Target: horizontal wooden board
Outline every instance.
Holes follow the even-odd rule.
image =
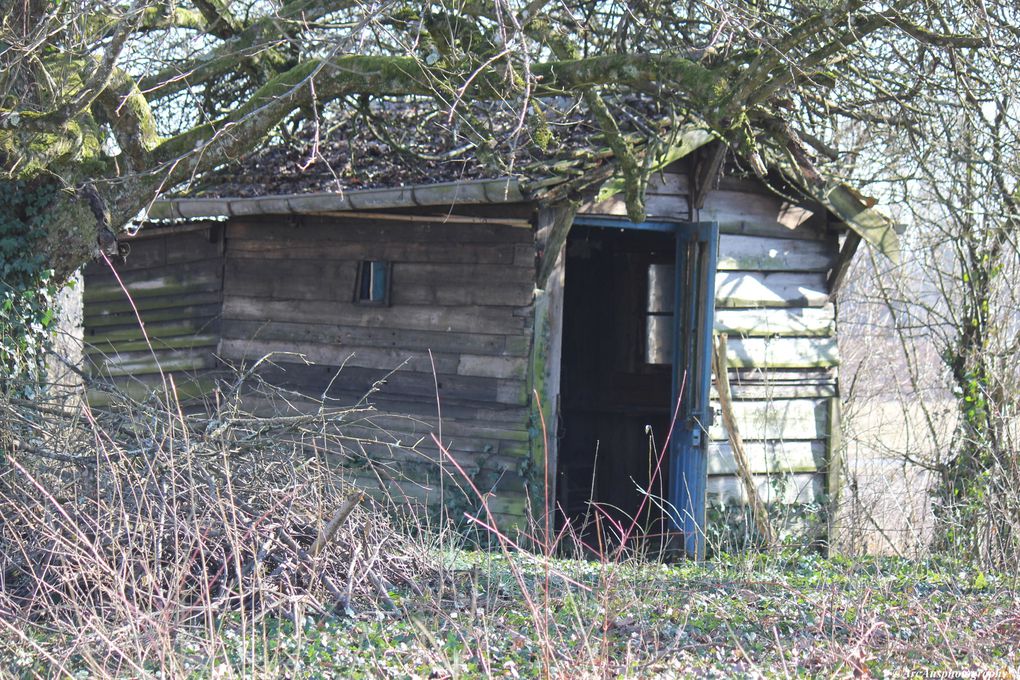
[[[147,350],[150,346],[154,350],[168,350],[201,348],[215,348],[219,341],[219,335],[185,335],[171,338],[150,338],[148,342],[144,339],[115,341],[93,339],[85,344],[85,353],[91,355],[103,355],[108,356],[125,352]]]
[[[458,203],[454,200],[454,204],[438,206],[434,205],[409,208],[400,208],[386,211],[416,216],[421,215],[432,215],[442,220],[448,215],[467,217],[475,216],[494,220],[509,219],[530,221],[536,208],[534,203],[530,202],[510,203]]]
[[[648,220],[653,220],[657,218],[668,219],[687,219],[689,213],[687,197],[679,195],[664,193],[647,193],[645,199],[645,209]],[[582,204],[577,212],[581,214],[615,216],[626,218],[627,212],[626,203],[622,195],[616,195],[606,200],[598,202],[590,202]]]
[[[384,260],[395,262],[423,262],[461,264],[525,264],[516,262],[516,249],[521,246],[500,243],[480,244],[467,243],[454,245],[446,243],[436,244],[401,240],[389,242],[374,242],[370,244],[362,241],[337,240],[297,241],[232,238],[229,244],[228,258],[240,259],[330,260],[337,261]]]
[[[463,376],[470,376],[500,378],[513,378],[524,380],[527,374],[527,359],[522,357],[497,357],[462,354],[457,365],[457,374]]]
[[[456,374],[460,355],[446,353],[429,355],[425,350],[413,351],[397,349],[335,345],[284,340],[241,340],[223,339],[220,351],[222,359],[233,362],[252,362],[274,353],[282,359],[289,355],[301,355],[309,362],[334,366],[351,366],[391,370],[406,369],[419,372],[428,372],[434,364],[437,373]]]
[[[305,216],[298,218],[269,218],[262,220],[235,217],[227,224],[228,251],[229,240],[235,238],[313,242],[319,240],[343,240],[362,243],[383,243],[425,241],[433,243],[459,244],[464,243],[529,243],[533,237],[530,230],[507,225],[488,223],[443,223],[440,217],[433,222],[416,222],[389,220],[333,218],[326,216]]]
[[[177,351],[157,352],[154,358],[150,352],[145,356],[134,356],[141,353],[125,353],[104,358],[94,370],[100,375],[115,376],[137,375],[177,371],[199,371],[216,367],[218,362],[210,351],[192,350],[190,351]]]
[[[358,265],[357,261],[345,262],[336,262],[321,260],[295,262],[276,260],[235,259],[229,256],[226,261],[223,286],[225,298],[240,295],[251,297],[300,302],[318,300],[353,301]]]
[[[438,436],[441,424],[443,441],[459,450],[468,450],[467,441],[480,453],[499,453],[503,455],[522,455],[528,445],[530,437],[525,419],[520,419],[515,422],[488,422],[478,418],[470,411],[463,411],[466,417],[454,417],[452,409],[438,411],[433,403],[420,415],[412,415],[406,412],[413,409],[397,408],[405,402],[381,402],[371,408],[344,417],[342,435],[374,442],[401,442],[408,446],[420,440],[430,442],[433,431]],[[256,394],[244,396],[243,405],[246,411],[261,416],[299,413],[319,413],[319,405],[309,400],[275,401]],[[348,403],[337,403],[337,407],[346,408],[353,405]],[[522,410],[515,411],[523,415]]]
[[[834,383],[777,384],[773,383],[746,383],[739,386],[730,385],[731,398],[738,400],[758,400],[838,397],[838,386]],[[714,381],[710,390],[711,398],[716,399],[718,394]]]
[[[496,264],[446,264],[398,262],[392,264],[390,301],[393,306],[412,305],[461,306],[465,305],[518,306],[529,304],[533,295],[534,283],[532,269]],[[224,287],[226,295],[241,294],[245,296],[297,301],[318,300],[352,301],[359,261],[304,260],[295,261],[252,259],[231,259],[227,260]]]
[[[283,340],[276,341],[223,339],[219,353],[224,360],[237,362],[257,360],[267,355],[289,353],[300,355],[311,362],[336,366],[351,366],[374,369],[395,370],[408,370],[421,373],[435,372],[439,374],[523,380],[526,376],[527,362],[526,357],[498,357],[441,353],[430,353],[426,350],[413,351],[373,347],[350,347]]]
[[[445,500],[449,504],[460,498],[466,499],[457,503],[467,509],[461,510],[489,524],[486,511],[482,510],[480,501],[472,496],[464,497],[471,491],[461,491],[455,487],[441,489],[438,483],[424,484],[410,480],[387,480],[384,489],[380,489],[377,479],[370,473],[366,471],[351,479],[352,483],[362,488],[378,502],[395,505],[398,512],[403,511],[418,517],[428,508],[437,506]],[[505,532],[513,523],[522,521],[525,514],[526,502],[522,483],[520,491],[505,488],[486,495],[487,510],[495,517],[499,530]]]
[[[459,420],[448,417],[444,413],[442,426],[444,441],[456,440],[463,437],[468,438],[506,441],[528,444],[530,436],[526,428],[503,426],[497,424],[488,424],[472,420]],[[401,415],[378,414],[366,419],[366,427],[369,422],[373,428],[377,427],[387,431],[404,432],[412,420]],[[438,425],[424,424],[420,427],[415,429],[415,434],[427,437],[433,430],[438,434]],[[352,428],[352,432],[358,431]]]
[[[372,427],[370,420],[364,420],[351,429],[341,423],[334,434],[339,435],[336,439],[350,458],[401,463],[415,463],[429,466],[443,464],[448,467],[451,457],[459,463],[481,470],[519,470],[529,458],[521,453],[508,455],[501,453],[491,444],[495,440],[467,439],[457,436],[443,436],[445,454],[440,451],[435,439],[430,435],[437,430],[422,427],[418,436],[408,437],[405,431]],[[305,443],[324,451],[340,451],[335,445],[324,449],[322,441],[309,443],[306,438]],[[328,422],[325,427],[329,430],[334,426]],[[301,437],[295,433],[295,439]]]
[[[407,262],[395,264],[393,268],[393,285],[427,285],[439,283],[459,283],[477,286],[503,285],[512,284],[530,287],[534,285],[534,275],[531,268],[492,264],[472,264],[451,266],[446,264]]]
[[[256,321],[224,320],[222,333],[225,338],[243,340],[251,339],[280,340],[334,344],[341,346],[367,346],[422,351],[429,350],[439,353],[465,353],[492,356],[527,356],[528,348],[526,343],[508,343],[505,336],[498,334],[463,333],[360,327],[343,324],[341,319],[330,319],[317,324],[270,321]]]
[[[729,272],[721,271],[716,274],[716,306],[720,308],[751,307],[822,307],[830,301],[824,274],[811,272],[775,272],[771,273],[749,272]]]
[[[179,307],[192,307],[196,305],[217,304],[221,301],[222,295],[218,285],[203,284],[195,287],[193,292],[166,295],[162,294],[150,297],[132,295],[131,300],[122,295],[119,300],[94,301],[86,301],[84,305],[84,314],[86,321],[91,318],[132,312],[136,309],[142,311],[169,309]]]
[[[197,322],[214,318],[219,315],[221,308],[220,303],[215,303],[141,311],[140,315],[145,324],[173,321],[182,321],[193,320]],[[96,314],[87,316],[83,322],[87,333],[92,329],[114,326],[121,327],[137,327],[137,319],[133,311],[127,312],[106,314],[103,310],[98,310]]]
[[[406,280],[402,275],[402,270],[405,265],[395,264],[393,268],[393,279],[390,297],[392,306],[467,306],[478,305],[504,307],[517,307],[531,304],[534,294],[534,287],[530,275],[526,284],[519,281],[503,281],[496,277],[487,279],[483,278],[474,283],[460,281],[412,282]]]
[[[523,478],[515,471],[496,471],[489,468],[478,469],[474,464],[459,471],[456,466],[448,463],[445,467],[422,462],[400,462],[377,460],[366,466],[366,471],[359,474],[372,478],[372,470],[384,471],[401,490],[418,499],[430,503],[438,503],[443,498],[463,507],[465,497],[476,503],[480,502],[470,485],[469,480],[475,484],[481,494],[493,493],[497,496],[523,496],[525,485]]]
[[[384,387],[367,397],[367,401],[379,412],[397,416],[414,418],[426,423],[438,433],[437,423],[449,421],[478,424],[482,427],[495,427],[524,431],[528,429],[530,414],[529,405],[520,403],[504,404],[466,400],[449,391],[441,391],[438,402],[434,395],[411,396]],[[451,447],[460,449],[466,446],[465,442],[474,442],[480,435],[468,431],[453,439],[447,439],[448,432],[444,431],[444,440]],[[481,443],[475,449],[484,452],[485,444]],[[356,400],[348,403],[361,403]]]
[[[139,300],[157,296],[178,296],[185,297],[192,294],[219,290],[221,286],[220,270],[216,269],[201,273],[197,273],[191,277],[185,278],[173,276],[157,277],[126,284],[127,293],[117,284],[100,285],[87,283],[83,297],[86,305],[93,304],[99,305],[105,302],[127,302],[127,296]]]
[[[211,228],[200,231],[184,232],[166,235],[166,264],[171,265],[209,259],[222,259],[223,251],[221,243],[223,224],[213,224]],[[130,264],[134,253],[134,245],[126,260],[126,264]]]
[[[727,366],[737,368],[754,368],[759,367],[782,368],[802,368],[835,366],[839,364],[839,357],[837,339],[828,337],[817,338],[775,337],[777,338],[732,338],[727,343]]]
[[[153,268],[169,264],[216,258],[220,256],[220,242],[210,239],[212,225],[207,224],[197,229],[185,232],[169,233],[155,233],[158,231],[163,232],[165,228],[143,229],[136,237],[119,237],[119,243],[128,246],[128,255],[114,263],[115,269],[120,273]],[[87,276],[94,272],[86,272]]]
[[[645,209],[649,219],[659,218],[672,219],[687,219],[689,212],[687,196],[687,176],[670,173],[656,173],[648,178],[645,200]],[[627,213],[627,206],[621,193],[604,201],[585,203],[580,206],[579,212],[583,214],[618,215],[624,217]]]
[[[175,263],[159,266],[121,272],[116,277],[108,270],[100,270],[86,277],[86,291],[100,287],[119,288],[118,278],[130,289],[136,285],[142,284],[151,286],[153,281],[165,281],[168,285],[185,284],[200,277],[211,278],[219,278],[222,269],[223,257],[217,256],[211,258]],[[92,293],[85,292],[86,297]]]
[[[766,440],[814,440],[828,438],[828,409],[829,401],[825,399],[796,399],[778,400],[767,401],[733,401],[734,416],[742,438],[747,441]],[[727,440],[728,436],[720,418],[716,417],[709,431],[710,439],[718,441]],[[718,410],[718,404],[713,404],[713,408]]]
[[[734,234],[721,234],[719,241],[718,269],[722,271],[740,270],[763,271],[808,271],[825,272],[829,270],[838,252],[838,244],[835,239],[825,240],[808,240],[784,239]]]
[[[824,475],[813,473],[755,476],[754,479],[759,496],[768,504],[778,503],[784,505],[805,504],[821,501],[824,495]],[[706,486],[708,503],[729,506],[748,503],[742,482],[734,476],[715,476],[709,478]]]
[[[183,222],[170,224],[149,223],[145,224],[130,238],[132,242],[146,241],[150,239],[167,238],[176,238],[185,234],[200,234],[207,238],[211,231],[220,227],[225,223],[220,218],[209,219]]]
[[[743,384],[770,384],[779,385],[802,384],[835,384],[837,376],[837,369],[833,367],[804,369],[782,369],[765,367],[752,369],[729,368],[729,373],[731,385],[736,386]]]
[[[335,366],[307,365],[285,361],[276,361],[260,368],[259,375],[268,382],[304,394],[344,400],[349,404],[352,399],[357,400],[376,388],[371,401],[421,400],[429,407],[428,414],[433,414],[437,389],[442,403],[463,402],[494,409],[504,405],[526,405],[526,385],[524,381],[453,375],[435,375],[431,372],[395,371],[365,368],[348,365],[339,370]]]
[[[770,441],[745,443],[745,451],[751,471],[755,474],[793,472],[810,472],[826,469],[826,442],[821,440],[814,441]],[[708,475],[725,475],[736,474],[737,468],[730,443],[712,441],[708,448]]]
[[[689,194],[689,179],[686,173],[676,172],[667,172],[656,172],[649,177],[646,192],[660,195],[678,195],[685,196]]]
[[[138,269],[147,269],[166,265],[166,236],[161,236],[156,238],[144,239],[127,238],[121,237],[117,240],[119,244],[126,243],[129,249],[128,257],[115,264],[115,269],[119,272],[123,272]],[[86,268],[86,276],[91,276],[102,271],[91,271]],[[106,263],[99,263],[104,267]]]
[[[366,447],[376,446],[380,441],[387,445],[432,450],[436,449],[433,434],[438,438],[439,432],[434,420],[430,422],[392,414],[383,427],[376,424],[380,416],[367,417],[352,425],[343,425],[341,434],[344,438],[344,444],[358,451]],[[491,456],[504,460],[514,459],[521,463],[529,458],[528,437],[510,438],[507,433],[520,434],[527,429],[484,429],[477,425],[477,421],[465,420],[465,427],[471,430],[468,434],[452,431],[454,422],[444,417],[443,440],[447,449],[459,455],[468,454],[482,459]],[[496,427],[509,427],[514,424],[500,423]]]
[[[701,221],[718,221],[721,231],[728,233],[748,233],[751,228],[762,234],[772,234],[787,238],[826,239],[824,213],[816,213],[806,208],[789,203],[775,196],[732,190],[715,190],[708,192],[699,216]]]
[[[427,307],[405,308],[357,306],[350,302],[330,301],[297,305],[286,301],[265,300],[232,294],[223,301],[223,317],[227,319],[250,320],[273,320],[308,323],[318,323],[325,319],[342,320],[345,325],[427,331],[516,335],[527,335],[531,327],[529,308],[457,307]]]
[[[216,380],[204,373],[200,378],[185,373],[171,372],[165,375],[173,379],[174,393],[179,401],[198,401],[210,396],[217,385]],[[135,401],[143,401],[153,394],[163,394],[163,384],[157,373],[155,374],[156,381],[145,380],[154,376],[150,374],[137,377],[111,379],[118,391]],[[107,391],[99,388],[92,388],[87,390],[86,396],[90,406],[97,407],[107,406],[115,402],[116,398]]]
[[[834,335],[836,326],[834,305],[830,303],[820,307],[797,307],[746,309],[734,308],[721,308],[715,312],[714,327],[716,332],[737,336],[778,336],[825,337]]]
[[[122,327],[85,328],[84,339],[86,343],[96,343],[102,341],[114,342],[140,340],[147,334],[150,339],[159,338],[172,338],[197,334],[203,334],[214,331],[218,327],[216,319],[190,319],[181,321],[177,320],[157,323],[146,323],[143,330],[136,322]]]

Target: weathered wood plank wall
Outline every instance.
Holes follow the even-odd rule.
[[[220,340],[220,311],[222,303],[223,257],[223,223],[207,222],[166,229],[143,230],[125,241],[130,248],[127,257],[112,260],[113,270],[103,261],[88,264],[84,273],[84,336],[87,368],[93,375],[111,380],[130,394],[143,395],[153,386],[162,384],[163,375],[172,377],[179,396],[188,397],[206,393],[213,382],[207,374],[216,367],[214,352]],[[89,398],[94,405],[105,401],[101,393],[93,393]],[[139,315],[145,326],[138,324]]]
[[[430,436],[440,432],[450,451],[484,492],[494,491],[490,504],[507,522],[524,516],[524,476],[529,458],[528,362],[531,349],[535,260],[531,228],[478,221],[419,221],[311,216],[298,219],[236,218],[227,223],[222,332],[219,355],[233,364],[251,363],[272,352],[298,353],[316,365],[307,366],[297,356],[280,354],[263,374],[268,381],[308,396],[290,401],[298,409],[313,410],[322,399],[335,406],[358,403],[368,392],[378,412],[348,427],[345,434],[362,438],[359,444],[375,465],[358,473],[356,480],[370,490],[379,490],[376,470],[392,480],[384,486],[398,503],[405,499],[463,507],[455,473],[443,481],[438,450]],[[389,261],[391,276],[390,306],[365,306],[353,301],[359,261]],[[392,446],[395,441],[418,445],[413,452]],[[278,404],[251,402],[257,409],[274,410]]]

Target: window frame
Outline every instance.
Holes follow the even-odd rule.
[[[390,307],[390,293],[392,285],[392,262],[387,260],[377,260],[359,260],[357,267],[353,297],[354,304],[363,306]],[[374,279],[376,266],[382,266],[383,277],[381,298],[376,299],[373,295],[374,291],[370,283],[369,287],[369,297],[363,297],[364,279],[367,270]]]

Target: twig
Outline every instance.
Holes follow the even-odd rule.
[[[723,419],[736,463],[738,475],[743,485],[751,507],[754,523],[764,538],[768,549],[772,548],[775,542],[775,534],[769,520],[767,508],[758,493],[752,474],[750,465],[733,411],[726,358],[726,336],[718,333],[715,337],[715,344],[712,361]]]
[[[338,529],[365,496],[364,492],[357,492],[346,500],[338,509],[328,524],[321,532],[309,551],[310,555],[314,560],[329,540],[331,539]]]

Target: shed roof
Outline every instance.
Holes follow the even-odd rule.
[[[191,219],[245,215],[314,213],[457,204],[504,203],[529,199],[548,200],[605,183],[614,173],[612,155],[588,113],[573,106],[558,108],[556,99],[545,100],[540,125],[522,125],[515,119],[489,121],[489,129],[503,132],[498,140],[485,141],[464,134],[437,115],[434,106],[419,108],[413,99],[382,102],[335,120],[327,127],[323,121],[307,123],[227,165],[200,177],[196,182],[151,205],[150,219]],[[776,173],[805,196],[818,201],[879,250],[895,260],[899,243],[891,221],[873,208],[875,202],[836,182],[822,193],[801,186],[797,179]],[[698,141],[689,145],[682,131],[640,129],[641,121],[674,119],[658,116],[657,102],[633,96],[612,101],[623,133],[646,139],[651,135],[677,136],[665,142],[666,155],[686,152],[713,138],[690,123]],[[752,175],[737,156],[730,151],[730,170]],[[507,114],[499,109],[477,112],[493,119]],[[504,176],[493,178],[493,167],[505,170]]]

